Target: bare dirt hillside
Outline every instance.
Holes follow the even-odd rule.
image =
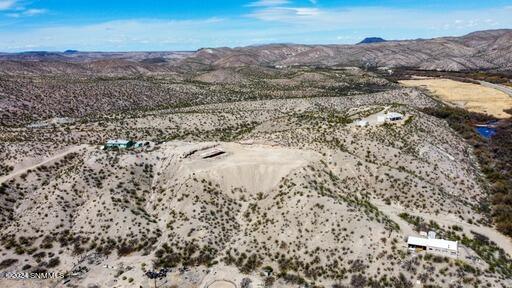
[[[423,113],[422,109],[439,107],[440,103],[413,89],[396,89],[391,91],[341,97],[274,99],[220,103],[138,113],[129,118],[111,117],[96,121],[62,122],[23,128],[2,128],[2,157],[12,163],[33,161],[31,166],[17,167],[3,176],[0,197],[1,209],[2,271],[54,271],[71,272],[66,280],[26,281],[2,280],[1,284],[15,287],[20,284],[37,287],[42,283],[59,287],[128,287],[149,286],[152,282],[143,273],[164,268],[169,272],[157,283],[182,287],[213,287],[251,282],[252,287],[294,287],[305,284],[323,287],[366,287],[412,287],[416,283],[441,286],[469,283],[499,287],[511,285],[510,240],[495,230],[480,205],[486,196],[485,180],[481,175],[472,148],[443,121]],[[435,230],[439,236],[461,241],[459,260],[423,254],[408,253],[404,238],[424,230]],[[145,148],[116,151],[100,150],[100,146],[106,139],[119,137],[151,141]],[[353,122],[360,118],[370,119],[390,111],[402,113],[407,119],[394,123],[358,127]],[[324,74],[307,72],[291,78],[302,82],[320,78]]]
[[[510,80],[511,30],[492,30],[457,37],[351,45],[303,45],[279,44],[234,48],[206,48],[193,52],[135,52],[131,53],[47,52],[0,54],[0,276],[0,287],[166,287],[170,288],[343,287],[496,287],[512,287],[511,151],[512,119],[504,117],[497,122],[493,117],[449,106],[423,89],[401,86],[399,82],[415,75],[448,77],[471,83],[463,87],[474,98],[475,91],[507,91]],[[407,236],[423,237],[427,231],[435,232],[437,238],[457,242],[457,253],[441,255],[407,246]],[[106,149],[106,142],[115,139],[137,140],[136,147]],[[489,123],[496,135],[486,138],[476,132],[475,125]],[[54,275],[52,279],[14,279],[12,272],[18,277]],[[465,69],[491,69],[495,72],[469,71]],[[430,71],[416,69],[437,69],[454,71]]]

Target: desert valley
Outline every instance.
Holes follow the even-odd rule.
[[[68,51],[0,54],[0,269],[1,273],[61,273],[52,279],[0,279],[0,287],[178,287],[189,288],[326,287],[512,287],[512,123],[512,30],[492,30],[456,37],[350,45],[303,45],[281,44],[232,48],[206,48],[193,52],[140,52],[112,53]]]

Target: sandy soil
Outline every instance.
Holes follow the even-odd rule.
[[[213,160],[197,159],[193,158],[189,161],[184,162],[186,171],[193,171],[197,175],[210,177],[214,179],[218,179],[222,186],[228,189],[232,187],[240,187],[244,186],[248,192],[255,193],[260,191],[266,192],[278,185],[279,181],[291,171],[305,165],[319,157],[314,152],[285,148],[278,148],[261,145],[243,145],[232,143],[223,143],[219,146],[227,153],[222,157],[217,157]]]
[[[512,97],[501,91],[492,88],[470,83],[465,83],[447,79],[417,79],[415,80],[408,80],[400,81],[401,84],[408,87],[424,87],[426,88],[438,96],[444,101],[463,107],[470,111],[490,114],[499,118],[506,118],[511,116],[503,111],[512,107]]]
[[[237,287],[233,284],[229,282],[225,281],[217,281],[208,286],[208,288],[235,288]]]
[[[22,174],[26,172],[31,169],[34,169],[39,167],[50,163],[62,158],[71,153],[76,152],[81,149],[86,148],[92,149],[89,145],[81,145],[77,146],[74,146],[66,148],[63,151],[42,160],[36,159],[27,159],[18,165],[17,166],[14,171],[7,175],[0,177],[0,184],[12,178]]]
[[[63,129],[30,129],[6,130],[3,137],[27,133],[26,140],[3,152],[13,164],[18,159],[32,159],[15,167],[8,181],[7,193],[0,194],[0,203],[6,212],[1,235],[17,235],[17,247],[38,252],[17,254],[15,248],[2,250],[0,258],[19,260],[2,271],[24,271],[23,266],[46,267],[51,259],[58,257],[61,263],[55,271],[73,271],[76,266],[88,267],[86,272],[78,272],[68,283],[60,282],[58,287],[153,287],[154,283],[143,274],[149,270],[156,271],[174,257],[164,244],[183,255],[195,244],[201,249],[212,249],[212,263],[180,271],[181,263],[173,266],[165,278],[157,281],[157,287],[204,288],[231,281],[239,288],[244,278],[249,278],[253,288],[260,287],[268,279],[261,274],[263,266],[273,267],[274,287],[286,288],[298,286],[278,274],[282,264],[297,262],[298,271],[288,270],[292,275],[306,276],[306,272],[323,277],[309,280],[328,288],[341,276],[338,271],[347,271],[340,283],[348,287],[353,275],[363,274],[367,277],[396,277],[402,273],[415,284],[427,273],[434,275],[427,283],[446,288],[446,283],[463,280],[456,262],[438,263],[407,254],[406,237],[418,234],[398,214],[404,211],[447,227],[458,224],[468,236],[472,230],[487,236],[506,251],[511,251],[502,237],[487,228],[468,224],[477,222],[482,216],[475,208],[484,194],[471,148],[441,120],[422,113],[418,108],[435,106],[439,103],[409,87],[402,91],[350,97],[254,101],[216,104],[184,108],[176,112],[155,112],[143,117],[82,124],[70,127],[71,133],[84,138],[71,143],[60,141],[58,147],[30,152],[49,139],[71,139],[70,133]],[[398,125],[373,125],[359,129],[343,122],[345,116],[371,120],[387,110],[410,116],[411,120]],[[113,151],[99,150],[97,145],[112,137],[128,137],[156,142],[152,149]],[[80,246],[87,250],[94,243],[110,254],[96,253],[81,262],[82,254],[74,255],[75,245],[63,246],[58,239],[91,238]],[[488,283],[510,287],[510,279],[499,279],[497,272],[478,275],[483,287]],[[45,287],[46,283],[31,281],[26,285],[0,279],[0,287]],[[96,144],[67,157],[61,155],[65,150],[85,143]],[[121,253],[124,243],[146,245],[125,255]],[[46,234],[58,237],[49,248],[40,248]],[[419,261],[415,272],[404,270],[403,263]],[[226,153],[208,158],[202,155],[218,148]],[[470,265],[483,271],[487,270],[486,262],[478,261]],[[244,267],[255,269],[245,274],[241,272]],[[31,242],[24,239],[33,235],[39,235]],[[116,243],[110,246],[108,238],[116,238]],[[465,254],[460,254],[460,260],[466,261]],[[33,140],[39,134],[43,141]],[[476,255],[468,248],[470,257]]]

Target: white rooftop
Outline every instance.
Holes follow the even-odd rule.
[[[358,120],[360,121],[356,121],[356,125],[361,126],[367,126],[369,125],[369,121],[365,120]]]
[[[419,237],[409,236],[407,242],[408,245],[425,246],[433,247],[442,249],[446,249],[450,250],[457,251],[458,247],[458,243],[456,241],[452,241],[440,239],[433,239],[423,238]]]
[[[113,140],[109,140],[108,139],[107,144],[114,144],[121,145],[125,145],[129,143],[129,140],[120,139],[117,139]]]
[[[393,118],[403,118],[403,115],[399,113],[395,112],[389,112],[389,114],[388,112],[386,116],[388,119]]]

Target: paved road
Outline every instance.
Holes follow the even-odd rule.
[[[414,212],[413,215],[419,216],[428,221],[432,220],[441,225],[448,226],[458,225],[463,229],[466,234],[470,234],[471,231],[484,235],[494,242],[501,248],[512,258],[512,239],[490,227],[473,225],[463,221],[455,215],[451,214],[441,215],[442,214],[436,215],[425,213]],[[392,205],[387,205],[383,202],[379,200],[373,200],[372,203],[376,206],[385,214],[400,225],[401,230],[407,235],[414,234],[418,234],[412,230],[411,225],[399,217],[398,215],[403,212],[409,212],[403,207]]]
[[[78,146],[74,146],[70,147],[64,151],[55,155],[51,156],[40,162],[31,166],[16,170],[11,173],[7,175],[3,176],[0,177],[0,183],[6,182],[8,180],[12,178],[20,175],[28,171],[28,170],[32,170],[49,163],[58,159],[62,158],[71,153],[76,152],[81,149],[84,148],[91,147],[88,145],[82,145]]]
[[[495,89],[505,93],[512,97],[512,87],[510,87],[503,85],[491,83],[483,81],[478,81],[481,85],[487,87]]]

